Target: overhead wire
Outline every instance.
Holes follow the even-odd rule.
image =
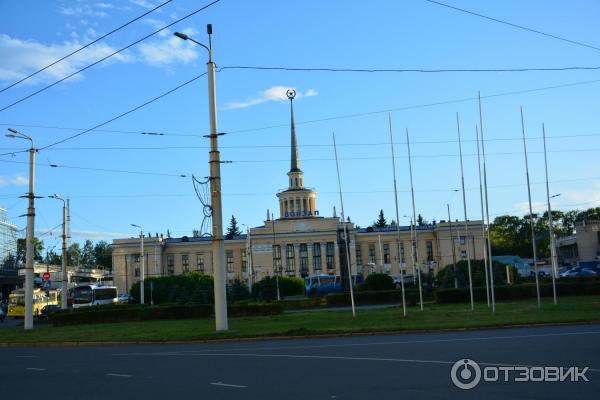
[[[0,89],[0,93],[1,93],[31,78],[66,59],[89,47],[124,28],[139,20],[155,11],[173,1],[174,0],[167,0],[137,17],[121,25],[105,34],[90,42],[80,47],[57,60],[35,71],[4,88]]]

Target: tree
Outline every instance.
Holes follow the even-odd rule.
[[[397,225],[396,221],[393,219],[392,219],[389,225],[391,227],[396,227]]]
[[[93,268],[96,264],[96,259],[94,253],[94,248],[92,240],[87,239],[84,244],[81,254],[81,263],[84,268]]]
[[[383,210],[381,209],[379,213],[378,219],[374,222],[373,226],[379,228],[384,228],[388,226],[386,218],[385,218]]]
[[[428,221],[424,219],[422,215],[420,214],[418,214],[417,218],[417,222],[418,226],[428,225]]]
[[[97,265],[101,265],[106,269],[112,270],[112,247],[105,241],[99,241],[94,247],[93,253]]]
[[[81,248],[79,244],[80,243],[73,243],[68,247],[67,254],[67,261],[69,266],[80,266],[82,261]]]
[[[45,264],[56,265],[61,265],[62,261],[61,262],[61,257],[60,255],[56,253],[54,249],[50,249],[46,254],[43,261]]]
[[[42,254],[44,249],[44,242],[37,237],[33,237],[34,255],[34,261],[40,262],[44,259]],[[26,239],[17,239],[17,262],[25,264],[26,252]]]
[[[197,238],[197,237],[201,237],[201,233],[200,230],[193,230],[192,235],[192,237]]]
[[[238,226],[237,221],[234,215],[232,215],[226,236],[226,239],[230,240],[234,238],[233,237],[241,234],[241,232]]]

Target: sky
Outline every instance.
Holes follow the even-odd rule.
[[[346,216],[362,227],[372,224],[381,208],[389,220],[395,219],[388,111],[392,120],[401,224],[407,225],[412,211],[405,130],[410,133],[417,212],[429,221],[447,219],[446,203],[450,205],[453,219],[464,218],[456,119],[460,117],[468,219],[481,219],[475,128],[479,121],[477,92],[481,90],[491,218],[504,214],[527,214],[527,190],[520,115],[523,106],[534,211],[544,210],[546,199],[542,135],[542,123],[546,124],[549,177],[553,208],[565,210],[600,206],[600,173],[597,168],[600,143],[598,108],[600,78],[598,70],[432,73],[404,72],[375,73],[259,70],[222,68],[236,66],[365,69],[487,69],[585,67],[600,67],[600,3],[590,0],[565,2],[444,0],[447,4],[584,44],[579,45],[468,14],[422,0],[401,1],[220,1],[197,14],[54,86],[0,112],[0,130],[13,127],[32,137],[38,149],[102,123],[153,99],[206,71],[207,51],[172,35],[175,30],[207,43],[206,23],[212,23],[214,60],[220,69],[216,78],[219,138],[222,161],[222,181],[224,225],[233,214],[241,225],[262,226],[268,210],[278,213],[277,192],[286,188],[290,159],[289,103],[283,95],[288,87],[299,92],[294,104],[300,158],[305,184],[318,191],[317,207],[321,216],[331,216],[333,207],[340,209],[332,136],[336,135]],[[141,225],[146,232],[188,236],[202,224],[202,207],[194,191],[190,175],[208,177],[208,90],[205,76],[156,101],[98,129],[37,153],[35,195],[46,196],[56,193],[71,199],[71,240],[109,240],[137,234],[131,224]],[[0,90],[164,2],[160,0],[0,1]],[[1,109],[210,3],[206,0],[174,0],[150,14],[28,80],[0,93]],[[27,153],[5,154],[27,148],[27,142],[0,136],[0,207],[7,208],[10,221],[23,229],[28,178]],[[36,199],[36,231],[50,247],[60,241],[61,203],[50,198]],[[159,132],[165,135],[144,135],[140,132]]]

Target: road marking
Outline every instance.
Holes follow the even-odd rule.
[[[398,341],[357,343],[335,344],[296,346],[258,347],[235,348],[213,349],[203,349],[202,353],[211,352],[242,351],[282,350],[305,349],[311,349],[345,347],[372,346],[410,344],[419,344],[442,343],[487,340],[514,339],[521,339],[578,335],[599,335],[600,331],[590,331],[586,332],[568,332],[562,333],[540,334],[502,336],[475,337],[469,338],[434,339],[428,340],[412,340]],[[146,355],[150,356],[157,355],[177,355],[194,354],[198,350],[185,350],[177,352],[165,352],[143,353],[138,352],[128,353],[120,353],[112,354],[112,356],[141,356]]]
[[[232,384],[228,384],[220,382],[212,382],[210,383],[211,385],[228,387],[239,388],[247,388],[247,386],[241,385]]]
[[[18,358],[38,358],[38,356],[32,355],[18,355],[14,357]]]
[[[46,369],[44,368],[40,368],[28,367],[30,368],[25,368],[26,370],[37,371],[46,371]]]
[[[132,377],[132,375],[126,374],[111,373],[107,373],[106,376],[120,377],[127,378]]]

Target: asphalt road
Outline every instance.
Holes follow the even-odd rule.
[[[102,346],[96,347],[0,348],[0,397],[8,399],[234,399],[451,399],[456,398],[479,399],[597,399],[600,392],[600,325],[581,325],[553,327],[483,330],[477,331],[313,339],[281,340],[211,344]],[[480,363],[480,370],[497,365],[506,366],[566,367],[570,366],[589,367],[585,375],[589,382],[513,382],[490,382],[482,380],[474,389],[466,390],[455,387],[450,376],[453,363],[466,357]]]

